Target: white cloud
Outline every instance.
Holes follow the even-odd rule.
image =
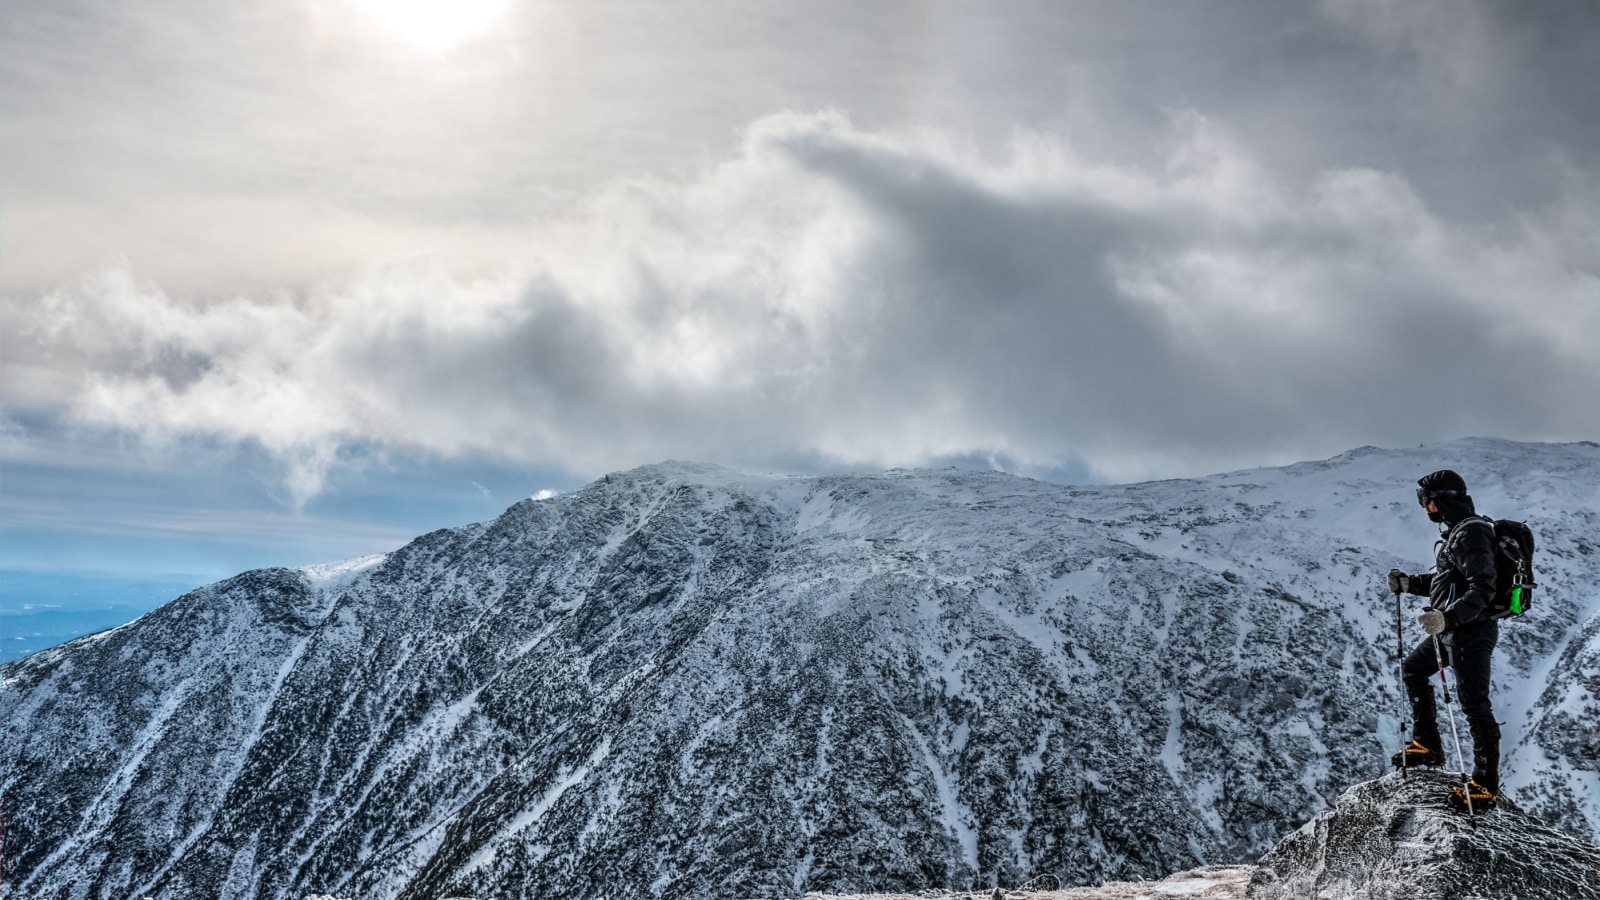
[[[1060,136],[1023,132],[1004,155],[988,155],[934,131],[862,130],[837,113],[770,116],[751,125],[738,155],[689,179],[628,182],[603,193],[575,217],[535,232],[524,255],[493,277],[464,277],[420,264],[376,269],[339,287],[292,295],[255,294],[211,301],[178,298],[115,268],[6,310],[6,405],[40,410],[68,404],[80,421],[153,435],[257,442],[283,461],[286,487],[299,503],[320,490],[344,443],[368,442],[448,455],[480,453],[590,473],[671,456],[766,464],[807,454],[843,465],[914,465],[953,455],[993,456],[1036,467],[1082,461],[1103,478],[1196,472],[1381,443],[1480,433],[1547,439],[1594,437],[1600,414],[1587,399],[1600,384],[1600,274],[1576,229],[1592,222],[1592,207],[1526,211],[1502,227],[1460,226],[1435,216],[1402,176],[1366,169],[1327,171],[1308,186],[1282,182],[1214,121],[1177,113],[1167,165],[1147,170],[1083,158]]]

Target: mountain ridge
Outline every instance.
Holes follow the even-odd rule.
[[[1529,807],[1580,832],[1600,828],[1600,778],[1584,758],[1593,697],[1577,677],[1600,659],[1592,528],[1600,514],[1597,447],[1470,440],[1411,452],[1362,448],[1326,461],[1126,486],[1063,486],[992,473],[910,472],[818,477],[747,475],[707,464],[668,462],[607,476],[570,495],[518,502],[494,521],[432,532],[391,553],[342,565],[250,572],[191,593],[132,623],[4,666],[6,732],[0,762],[13,841],[6,868],[38,898],[223,887],[224,896],[288,898],[329,891],[370,897],[533,896],[553,890],[673,897],[699,892],[762,894],[1016,883],[1048,870],[1076,883],[1159,874],[1256,855],[1381,758],[1375,733],[1394,724],[1393,612],[1379,581],[1389,567],[1426,568],[1430,529],[1409,495],[1416,476],[1447,464],[1465,473],[1483,510],[1540,522],[1542,603],[1530,620],[1507,625],[1496,678],[1497,711],[1519,712],[1506,731],[1508,786]]]

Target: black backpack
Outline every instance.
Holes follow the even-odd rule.
[[[1533,574],[1532,561],[1535,544],[1532,531],[1525,523],[1511,520],[1495,520],[1482,516],[1476,517],[1493,526],[1496,570],[1496,590],[1488,611],[1491,618],[1496,619],[1521,616],[1531,608],[1533,590],[1536,585]]]

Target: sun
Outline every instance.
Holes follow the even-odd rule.
[[[444,53],[467,40],[485,34],[505,12],[512,0],[350,0],[360,9],[398,38],[433,53]]]

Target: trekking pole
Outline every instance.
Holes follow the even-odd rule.
[[[1399,668],[1399,685],[1403,708],[1402,716],[1400,721],[1401,763],[1402,779],[1408,777],[1408,763],[1409,753],[1405,751],[1408,722],[1407,717],[1410,707],[1404,672],[1405,650],[1403,632],[1401,591],[1395,591],[1397,644],[1397,664]]]
[[[1464,794],[1469,818],[1473,815],[1470,780],[1466,770],[1458,732],[1454,716],[1450,689],[1445,674],[1445,662],[1439,638],[1436,633],[1432,638],[1447,712],[1458,758],[1458,765],[1462,770]]]

